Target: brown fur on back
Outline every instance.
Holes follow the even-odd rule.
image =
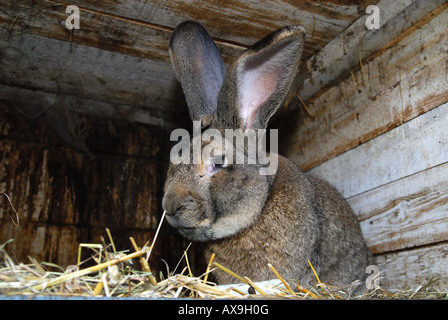
[[[294,279],[306,284],[315,278],[307,261],[310,260],[321,280],[329,284],[349,284],[354,280],[366,278],[365,270],[368,265],[375,262],[365,243],[355,216],[347,203],[335,189],[322,180],[303,173],[289,159],[279,156],[279,167],[270,189],[270,196],[258,220],[252,226],[241,231],[233,237],[209,242],[207,250],[207,259],[212,253],[216,254],[216,261],[242,276],[246,276],[255,282],[276,277],[266,265],[270,262],[285,279]],[[217,271],[216,276],[219,284],[236,282],[233,277],[222,271]]]

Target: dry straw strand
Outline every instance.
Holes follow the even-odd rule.
[[[245,277],[246,280],[248,284],[262,295],[266,295],[266,293],[260,288],[251,280],[247,277]]]
[[[309,259],[308,262],[308,263],[310,266],[319,284],[321,284],[321,282],[313,266],[310,261]]]
[[[272,270],[277,277],[282,283],[291,295],[295,296],[295,294],[294,292],[289,285],[277,271],[272,265],[273,264],[268,263],[268,267]]]
[[[314,119],[314,115],[311,112],[308,107],[299,94],[296,94],[297,97],[299,101],[300,101],[309,117],[312,119]]]
[[[319,299],[319,297],[310,291],[303,287],[299,284],[297,286],[298,290],[304,293],[306,294],[304,295],[308,295],[315,299]]]
[[[110,231],[109,228],[105,228],[106,230],[106,232],[109,238],[110,242],[111,243],[114,254],[118,253],[117,252],[112,236]]]
[[[1,194],[5,196],[7,199],[11,207],[15,214],[15,220],[11,214],[10,213],[10,217],[13,223],[16,227],[19,226],[19,217],[18,213],[14,207],[8,194],[2,192]]]
[[[150,257],[157,238],[163,222],[165,217],[166,211],[163,211],[163,213],[157,229],[152,243],[149,252],[147,253],[146,260],[147,261],[148,261]]]
[[[145,249],[128,255],[122,256],[124,257],[116,258],[111,260],[97,265],[74,272],[66,274],[44,283],[33,287],[33,290],[39,291],[46,288],[59,284],[63,283],[67,281],[75,278],[79,278],[86,275],[103,269],[121,262],[136,258],[142,255],[147,252],[148,248],[143,248]]]
[[[364,67],[362,61],[362,48],[361,50],[362,45],[362,41],[360,38],[358,46],[358,57],[361,71],[362,79],[363,86],[366,87],[365,74]]]
[[[211,258],[210,256],[209,262],[206,269],[205,275],[203,281],[203,282],[205,285],[208,279],[209,274],[211,266],[215,257],[215,253],[212,253]]]
[[[244,283],[250,285],[247,280],[234,272],[225,267],[220,264],[216,262],[215,261],[214,265],[223,271],[227,273]]]
[[[186,261],[187,267],[189,274],[190,277],[193,277],[192,270],[191,270],[189,262],[187,253],[188,247],[187,250],[184,251],[184,256]]]
[[[78,253],[77,262],[77,266],[79,267],[81,263],[81,256],[82,248],[99,249],[100,249],[100,253],[104,248],[102,244],[81,243],[80,243],[78,247]],[[98,263],[102,262],[101,261],[101,254],[99,255],[100,259]]]
[[[139,260],[140,262],[144,271],[150,273],[149,277],[152,285],[157,285],[157,281],[152,272],[148,263],[146,259],[141,256],[140,255]],[[130,237],[130,240],[133,247],[136,252],[140,251],[141,250],[137,245],[133,237]]]

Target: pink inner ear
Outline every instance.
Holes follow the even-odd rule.
[[[277,87],[282,68],[281,53],[275,50],[271,50],[268,54],[252,57],[248,57],[243,63],[238,73],[238,98],[240,115],[244,123],[244,130],[252,127],[258,110],[273,94]]]
[[[266,72],[266,70],[259,70],[267,68],[260,67],[244,71],[240,79],[239,94],[240,114],[244,122],[245,129],[250,128],[259,107],[265,102],[266,102],[273,93],[276,87],[278,80],[277,72]]]

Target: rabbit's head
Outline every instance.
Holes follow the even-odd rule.
[[[291,26],[280,29],[250,47],[235,61],[226,74],[224,65],[219,50],[205,29],[198,23],[188,20],[177,27],[170,40],[170,53],[175,72],[184,92],[191,118],[198,133],[183,151],[189,160],[179,163],[170,162],[162,205],[167,214],[167,221],[188,238],[195,240],[212,240],[231,236],[248,227],[257,219],[269,197],[269,189],[275,175],[260,174],[260,169],[266,166],[266,162],[260,161],[259,154],[248,146],[250,133],[255,135],[255,141],[262,136],[258,134],[266,129],[269,119],[278,108],[287,94],[298,69],[306,31],[302,27]],[[259,147],[259,141],[254,144]]]

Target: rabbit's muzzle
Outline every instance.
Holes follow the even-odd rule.
[[[176,192],[169,192],[164,195],[162,203],[163,208],[168,216],[174,216],[178,214],[181,214],[185,207],[183,204],[184,197],[178,193]],[[191,202],[190,198],[186,203]]]
[[[190,239],[197,240],[205,240],[207,231],[210,224],[210,219],[207,218],[205,204],[204,206],[204,201],[191,195],[181,193],[169,189],[165,194],[162,201],[162,206],[166,213],[166,218],[169,224],[175,228],[184,236]]]

